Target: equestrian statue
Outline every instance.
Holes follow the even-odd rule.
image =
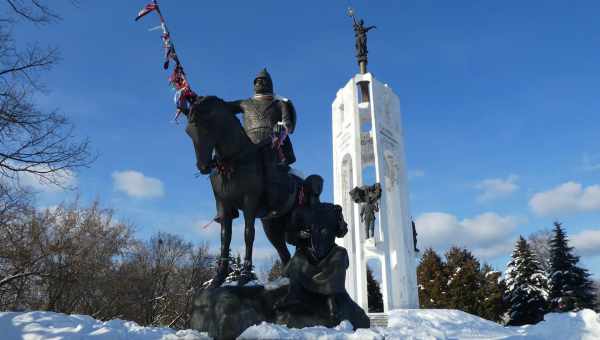
[[[224,281],[228,273],[233,219],[239,217],[239,210],[243,211],[245,250],[244,261],[239,286],[251,280],[253,246],[255,234],[255,219],[260,217],[267,237],[275,248],[283,264],[287,264],[291,257],[286,245],[286,231],[291,229],[291,212],[296,207],[305,205],[311,201],[317,201],[322,189],[322,178],[317,175],[310,176],[305,180],[289,173],[290,167],[295,158],[289,136],[295,129],[296,115],[292,102],[274,95],[272,77],[263,68],[254,81],[254,96],[248,100],[226,101],[214,96],[198,96],[192,104],[187,114],[188,122],[186,131],[193,141],[198,169],[201,173],[209,175],[216,203],[217,215],[214,219],[221,224],[221,250],[216,273],[208,287],[219,287]],[[235,115],[243,112],[244,127]]]
[[[193,298],[190,325],[195,329],[208,332],[214,338],[237,338],[246,327],[265,321],[288,325],[297,328],[319,325],[335,326],[348,319],[354,327],[369,328],[370,322],[366,314],[350,297],[345,289],[345,274],[349,264],[348,254],[345,249],[334,244],[336,237],[342,237],[348,232],[340,206],[321,202],[320,197],[323,187],[323,178],[317,174],[302,178],[290,167],[296,159],[290,137],[296,127],[296,112],[291,100],[275,95],[272,76],[263,68],[253,80],[254,95],[247,99],[227,101],[217,97],[199,95],[193,91],[179,58],[157,0],[153,0],[138,13],[137,20],[155,11],[161,23],[165,61],[162,67],[167,71],[174,64],[169,81],[175,91],[176,112],[175,121],[182,114],[187,117],[186,133],[191,137],[196,157],[196,166],[200,173],[209,176],[215,200],[217,214],[214,220],[221,225],[221,246],[215,275]],[[289,282],[273,289],[247,284],[254,278],[252,260],[256,218],[260,218],[266,235],[278,254]],[[229,273],[230,250],[233,219],[240,217],[239,211],[243,212],[245,249],[244,260],[236,286],[222,286]],[[366,46],[366,29],[361,23],[357,35]],[[287,248],[288,243],[297,247],[293,257]],[[237,117],[241,112],[243,125]],[[366,54],[366,47],[359,53]]]

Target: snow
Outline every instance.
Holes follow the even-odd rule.
[[[248,282],[243,286],[263,286],[263,284],[258,280],[253,280]],[[221,287],[230,286],[239,286],[238,281],[230,281],[222,284]]]
[[[380,332],[388,339],[522,339],[526,340],[553,339],[573,340],[577,339],[584,340],[595,340],[600,339],[600,316],[592,310],[587,309],[574,313],[551,313],[546,315],[543,321],[537,324],[517,327],[505,327],[498,324],[458,310],[395,310],[390,313],[388,327]]]
[[[492,275],[496,274],[500,274],[500,272],[496,271],[489,271],[485,273],[484,277],[487,278]]]
[[[388,328],[380,329],[381,333],[388,339],[501,339],[508,336],[512,336],[516,335],[510,328],[504,327],[498,324],[458,310],[432,309],[423,309],[419,310],[394,310],[389,313]]]
[[[544,321],[536,325],[520,327],[520,331],[526,332],[530,336],[542,339],[555,339],[574,340],[578,339],[585,340],[595,340],[600,339],[600,316],[592,310],[586,309],[578,312],[558,313],[547,314]]]
[[[178,331],[168,328],[143,327],[134,322],[121,320],[114,320],[103,322],[86,315],[68,315],[50,312],[35,311],[22,313],[12,312],[0,312],[0,338],[6,340],[79,340],[83,339],[108,340],[206,340],[211,338],[196,331],[188,330]]]
[[[371,329],[358,329],[356,332],[352,331],[352,326],[350,322],[346,321],[342,321],[339,325],[334,328],[328,328],[321,326],[313,327],[309,327],[301,329],[290,329],[281,325],[271,324],[264,322],[259,325],[251,326],[238,337],[239,340],[262,339],[288,339],[301,340],[305,339],[332,340],[384,340],[383,336],[376,331]]]
[[[475,339],[536,340],[547,339],[576,340],[593,340],[600,339],[600,315],[588,309],[577,312],[547,314],[544,321],[537,324],[517,327],[505,327],[458,310],[447,310],[407,309],[390,311],[387,328],[361,329],[352,332],[352,326],[348,321],[344,321],[334,328],[312,327],[301,329],[291,329],[281,325],[270,324],[265,322],[251,327],[241,334],[239,339],[305,339],[332,340],[433,339],[437,340],[454,339]],[[168,328],[142,327],[131,321],[115,320],[103,322],[84,315],[68,315],[49,312],[0,312],[0,338],[8,340],[59,340],[91,339],[96,340],[160,340],[203,340],[211,339],[204,334],[192,330],[178,331]]]
[[[313,327],[301,329],[289,329],[283,326],[265,323],[248,328],[238,339],[317,339],[321,340],[388,339],[433,339],[437,340],[454,339],[515,339],[531,340],[554,339],[569,340],[574,339],[587,340],[600,339],[600,318],[598,314],[590,310],[584,310],[577,313],[554,313],[546,315],[545,321],[535,325],[516,327],[505,327],[498,324],[458,310],[444,310],[408,309],[390,311],[387,328],[362,329],[352,332],[350,324],[346,321],[341,323],[336,329],[328,329],[324,327]]]

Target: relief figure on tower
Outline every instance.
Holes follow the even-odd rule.
[[[354,202],[360,205],[360,215],[361,221],[364,224],[366,239],[374,237],[375,220],[375,216],[379,209],[379,201],[381,197],[382,191],[380,183],[376,183],[371,186],[366,186],[356,187],[349,192],[349,194]]]

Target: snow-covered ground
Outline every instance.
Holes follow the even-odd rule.
[[[483,339],[538,340],[543,339],[572,340],[600,340],[600,315],[590,310],[584,310],[576,313],[548,314],[543,322],[532,326],[506,327],[457,310],[395,310],[389,314],[389,328],[359,329],[354,333],[349,322],[343,322],[333,330],[323,327],[314,327],[302,329],[289,329],[283,326],[264,323],[248,328],[239,338],[244,339],[305,339],[318,340],[421,339]],[[177,332],[168,328],[142,327],[133,322],[118,320],[102,322],[85,315],[67,315],[48,312],[30,312],[26,313],[0,312],[0,339],[7,340],[19,339],[28,340],[78,340],[82,339],[105,340],[143,340],[204,340],[209,338],[198,332],[189,330]]]
[[[87,315],[68,315],[56,313],[35,311],[26,313],[6,312],[0,312],[0,340],[81,340],[85,339],[104,340],[204,340],[211,339],[198,332],[189,330],[181,331],[165,328],[142,327],[134,322],[121,320],[113,320],[106,322],[99,321]]]
[[[298,330],[291,330],[278,325],[262,324],[248,328],[241,336],[242,339],[306,339],[333,340],[350,339],[354,340],[397,339],[407,340],[412,339],[509,339],[535,340],[544,339],[571,340],[600,340],[600,318],[598,314],[590,310],[584,310],[577,313],[547,314],[545,321],[533,326],[511,327],[504,327],[498,324],[458,310],[424,310],[395,310],[390,313],[388,324],[388,328],[378,328],[353,332],[349,324],[342,323],[335,330],[322,327],[315,327]]]

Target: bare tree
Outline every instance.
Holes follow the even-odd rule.
[[[21,19],[38,24],[46,24],[61,18],[47,6],[45,0],[5,0],[6,5],[10,11],[4,19],[4,21],[12,22],[16,19],[22,18]],[[10,14],[16,14],[17,18],[12,15]]]
[[[278,279],[283,276],[283,274],[284,268],[280,259],[275,259],[271,268],[268,274],[267,280],[270,281],[274,281]]]
[[[271,256],[270,258],[260,263],[256,274],[258,278],[259,282],[267,283],[267,282],[275,280],[282,276],[283,268],[281,265],[281,262],[278,256]]]
[[[49,182],[62,185],[62,178],[71,170],[88,164],[92,161],[87,140],[77,140],[73,133],[73,126],[64,116],[55,111],[44,111],[35,104],[33,96],[46,90],[40,79],[42,74],[50,69],[59,59],[58,49],[53,47],[43,47],[34,41],[24,48],[18,48],[12,32],[15,22],[22,21],[37,24],[45,24],[58,20],[59,16],[48,8],[45,0],[6,0],[4,13],[0,18],[0,173],[4,178],[17,179],[19,175],[24,173],[31,174],[43,182]]]
[[[542,268],[545,272],[548,272],[550,268],[550,241],[553,235],[551,230],[547,229],[543,229],[532,234],[528,238],[528,243],[531,249],[539,261]]]
[[[193,296],[201,287],[202,283],[212,276],[210,265],[213,257],[208,254],[208,245],[203,245],[195,247],[190,243],[184,241],[178,236],[162,232],[155,235],[145,242],[138,241],[133,244],[129,253],[119,267],[119,282],[127,282],[119,288],[121,298],[119,302],[122,306],[120,308],[124,318],[135,321],[143,325],[166,326],[181,328],[188,328],[191,311],[191,301]]]
[[[43,271],[42,255],[37,244],[40,238],[40,230],[35,211],[30,203],[31,197],[29,193],[9,185],[2,184],[0,188],[0,309],[20,309],[28,307],[33,285]]]
[[[206,244],[195,246],[178,236],[166,233],[158,233],[146,241],[135,240],[132,235],[132,227],[114,220],[111,209],[102,209],[97,201],[84,208],[76,202],[62,205],[52,210],[37,211],[29,204],[28,196],[20,197],[13,193],[12,200],[2,198],[0,190],[0,201],[7,204],[0,206],[1,230],[0,235],[0,310],[49,310],[65,313],[87,314],[102,320],[120,318],[135,321],[143,325],[168,326],[178,328],[188,328],[192,309],[192,298],[202,287],[203,282],[212,277],[214,256],[210,255]]]
[[[20,216],[3,225],[3,231],[0,235],[0,309],[44,309],[67,313],[96,314],[110,304],[112,295],[108,293],[116,258],[122,255],[131,235],[130,227],[114,221],[110,210],[100,208],[98,203],[93,203],[90,207],[82,208],[76,202],[68,206],[64,205],[52,211],[38,212],[32,209],[24,209]]]
[[[178,296],[178,305],[175,309],[176,313],[171,319],[167,326],[182,329],[189,329],[193,305],[192,304],[194,295],[202,289],[202,284],[211,278],[214,273],[211,264],[214,263],[215,257],[209,254],[209,249],[208,244],[203,244],[194,248],[190,253],[190,260],[185,262],[179,271],[180,275],[178,279],[182,283],[181,288],[183,289]]]
[[[175,235],[161,232],[157,234],[148,241],[152,267],[150,280],[153,284],[152,291],[150,315],[147,319],[148,323],[157,326],[166,326],[183,325],[189,320],[191,309],[191,301],[194,294],[200,288],[202,283],[211,277],[210,265],[212,257],[208,253],[208,245],[203,245],[196,247]]]
[[[93,203],[88,207],[82,208],[75,202],[68,206],[61,206],[51,213],[50,226],[48,233],[48,247],[52,255],[46,258],[46,272],[43,278],[44,287],[48,294],[47,309],[67,313],[79,313],[93,315],[106,303],[106,289],[112,275],[114,258],[123,255],[126,247],[131,237],[131,226],[113,220],[113,210],[100,208],[98,201]]]

